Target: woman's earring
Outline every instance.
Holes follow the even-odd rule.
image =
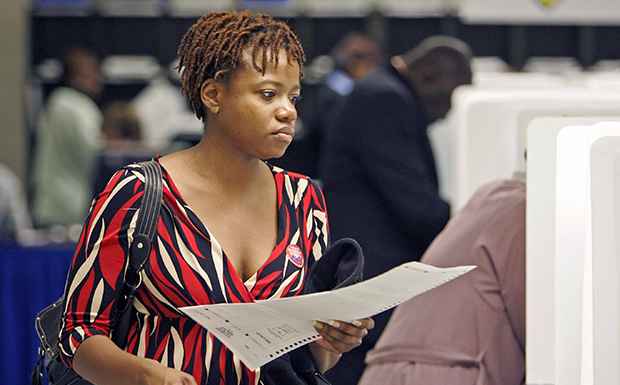
[[[216,114],[219,112],[219,108],[220,107],[216,106],[212,108],[212,112]]]

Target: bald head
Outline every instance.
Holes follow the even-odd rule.
[[[430,60],[440,60],[448,58],[463,68],[469,68],[469,64],[473,56],[473,52],[467,43],[459,39],[448,36],[432,36],[424,40],[414,48],[401,56],[407,66],[414,66],[419,62]]]
[[[446,36],[434,36],[426,39],[413,49],[401,56],[394,58],[391,63],[409,80],[422,102],[423,109],[431,122],[444,118],[451,107],[451,95],[455,88],[464,84],[471,84],[472,80],[471,61],[473,54],[471,48],[464,42],[458,39]]]

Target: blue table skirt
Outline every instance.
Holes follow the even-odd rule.
[[[54,245],[34,247],[25,247],[14,244],[0,244],[1,271],[0,286],[0,362],[4,363],[0,375],[0,384],[17,385],[29,385],[31,371],[37,359],[37,349],[40,343],[34,327],[36,314],[42,309],[56,300],[63,294],[66,277],[76,246],[72,244]]]

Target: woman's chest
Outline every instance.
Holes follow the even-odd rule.
[[[164,224],[158,227],[158,241],[149,261],[149,265],[144,269],[145,281],[144,291],[165,308],[176,313],[179,307],[216,303],[229,303],[250,302],[254,300],[293,295],[301,288],[312,250],[311,244],[299,237],[300,231],[300,223],[292,217],[285,221],[287,227],[274,230],[270,244],[262,249],[263,255],[251,261],[247,259],[241,263],[236,263],[218,237],[214,237],[210,229],[200,227],[200,223],[191,221],[191,214],[187,216],[169,212],[161,217]],[[261,232],[244,231],[238,226],[239,233],[245,237],[243,244],[264,236]],[[249,250],[232,249],[238,253],[258,253],[255,245]],[[240,274],[239,270],[246,272],[246,276]]]
[[[278,239],[278,214],[275,201],[267,204],[263,203],[259,205],[250,206],[242,208],[234,208],[215,212],[208,210],[198,211],[194,210],[204,226],[212,243],[218,243],[232,267],[244,282],[254,275],[270,258]]]

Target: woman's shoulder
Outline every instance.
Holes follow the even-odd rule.
[[[144,183],[145,175],[141,165],[137,163],[131,163],[133,164],[128,164],[119,169],[114,176],[112,180],[116,179],[116,183],[134,183],[140,185]]]
[[[136,193],[144,189],[144,179],[145,177],[140,165],[135,163],[126,165],[116,171],[108,181],[103,191],[97,197],[98,200],[104,199],[108,200],[112,198],[123,199],[136,195]]]

